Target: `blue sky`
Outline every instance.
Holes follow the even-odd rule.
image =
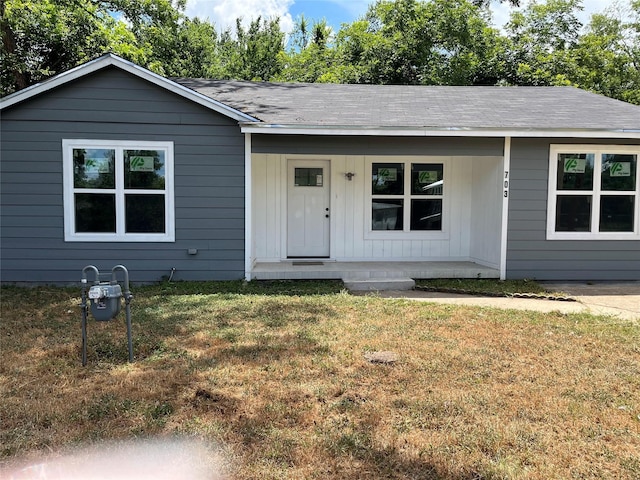
[[[186,15],[212,20],[220,30],[234,26],[236,18],[241,17],[247,21],[258,16],[265,18],[280,17],[282,29],[286,32],[290,32],[296,19],[303,13],[308,19],[317,20],[326,18],[328,23],[337,31],[342,23],[351,23],[365,13],[369,4],[375,0],[187,0]],[[592,13],[599,13],[612,4],[612,0],[582,0],[585,9],[580,18],[585,24]],[[501,3],[497,0],[492,2],[494,24],[499,27],[508,20],[511,8],[508,3]],[[618,0],[625,6],[629,3],[625,0]],[[523,0],[524,4],[529,0]]]
[[[335,0],[296,0],[291,6],[289,11],[294,19],[298,18],[301,14],[310,19],[320,20],[325,17],[334,30],[338,30],[342,23],[350,23],[363,15],[367,10],[370,0],[349,0],[345,1]]]

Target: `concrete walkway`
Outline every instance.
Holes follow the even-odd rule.
[[[590,313],[601,315],[608,315],[630,320],[640,321],[640,282],[561,282],[546,282],[542,284],[549,290],[564,292],[570,295],[587,308]]]
[[[448,304],[477,306],[506,309],[528,310],[541,312],[586,313],[611,316],[624,320],[640,321],[640,282],[606,282],[592,283],[568,282],[566,283],[542,283],[548,290],[566,293],[577,301],[563,301],[539,299],[492,297],[449,293],[429,292],[416,290],[406,291],[381,291],[374,294],[384,298],[403,298],[422,301]],[[368,292],[353,292],[353,294],[364,295]]]

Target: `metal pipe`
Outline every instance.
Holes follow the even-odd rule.
[[[128,346],[129,360],[130,364],[134,360],[133,355],[132,332],[131,318],[130,305],[131,295],[125,297],[125,311],[126,315],[127,335]]]
[[[86,366],[87,362],[87,318],[88,314],[87,295],[87,271],[90,270],[94,272],[94,284],[99,284],[99,270],[93,265],[88,265],[83,268],[81,281],[82,287],[82,301],[81,305],[82,315],[81,325],[82,335],[82,366]]]
[[[83,268],[82,273],[82,282],[85,286],[87,282],[87,278],[86,273],[89,269],[93,271],[95,275],[94,284],[98,284],[99,282],[99,276],[100,274],[98,268],[93,265],[88,265]]]
[[[112,269],[112,283],[116,283],[116,270],[120,270],[123,271],[125,279],[125,294],[130,293],[129,290],[129,277],[127,268],[124,266],[119,264],[119,265],[114,266]]]
[[[128,351],[129,355],[129,362],[133,362],[132,328],[131,319],[130,303],[133,296],[130,291],[129,286],[129,279],[128,270],[122,265],[117,265],[112,268],[112,278],[111,282],[114,284],[117,283],[116,276],[116,271],[121,270],[124,274],[124,284],[125,290],[123,294],[125,301],[125,310],[127,330]]]
[[[87,362],[87,309],[88,309],[86,301],[86,278],[82,288],[82,301],[81,305],[82,315],[81,325],[82,333],[82,366],[86,366]]]

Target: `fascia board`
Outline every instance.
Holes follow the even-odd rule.
[[[134,75],[210,109],[222,114],[239,122],[257,122],[258,120],[252,117],[172,81],[124,59],[112,54],[107,54],[103,56],[62,73],[40,83],[31,86],[0,99],[0,110],[19,103],[69,82],[110,66],[115,66]]]
[[[516,129],[512,130],[500,129],[474,129],[453,127],[445,128],[400,128],[317,126],[276,125],[270,124],[251,124],[243,123],[240,130],[244,133],[294,135],[320,135],[343,136],[394,136],[431,137],[435,136],[446,137],[515,137],[538,138],[615,138],[640,139],[640,130],[588,130],[568,129],[564,130],[554,129]]]

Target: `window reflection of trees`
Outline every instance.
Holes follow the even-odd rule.
[[[95,192],[82,192],[82,190],[97,189],[116,190],[116,168],[124,169],[124,189],[129,190],[147,190],[156,191],[165,189],[165,150],[121,150],[117,156],[117,149],[99,148],[75,148],[73,152],[73,164],[74,188],[79,190],[74,193],[75,211],[75,231],[83,233],[116,233],[116,193],[103,194]],[[165,219],[165,192],[158,192],[158,194],[125,194],[125,233],[162,233],[166,230]],[[142,171],[136,171],[136,167],[132,167],[132,160],[137,157],[153,160],[153,171],[145,171],[150,165],[142,163]]]
[[[126,150],[124,155],[125,179],[125,188],[130,189],[148,189],[161,190],[165,188],[165,160],[163,151],[153,150]],[[153,172],[145,171],[132,171],[131,166],[131,160],[135,157],[153,157]]]
[[[637,162],[636,155],[608,154],[602,154],[601,180],[602,184],[601,189],[607,191],[631,191],[635,190],[635,185]],[[616,176],[612,171],[612,167],[617,164],[627,164],[630,171],[628,175]]]
[[[112,189],[115,188],[115,150],[109,149],[73,149],[74,176],[74,188],[80,188]]]
[[[560,154],[558,157],[558,179],[557,190],[579,190],[581,191],[593,189],[593,178],[595,154]],[[568,160],[581,160],[585,162],[584,172],[565,172],[565,162]]]

